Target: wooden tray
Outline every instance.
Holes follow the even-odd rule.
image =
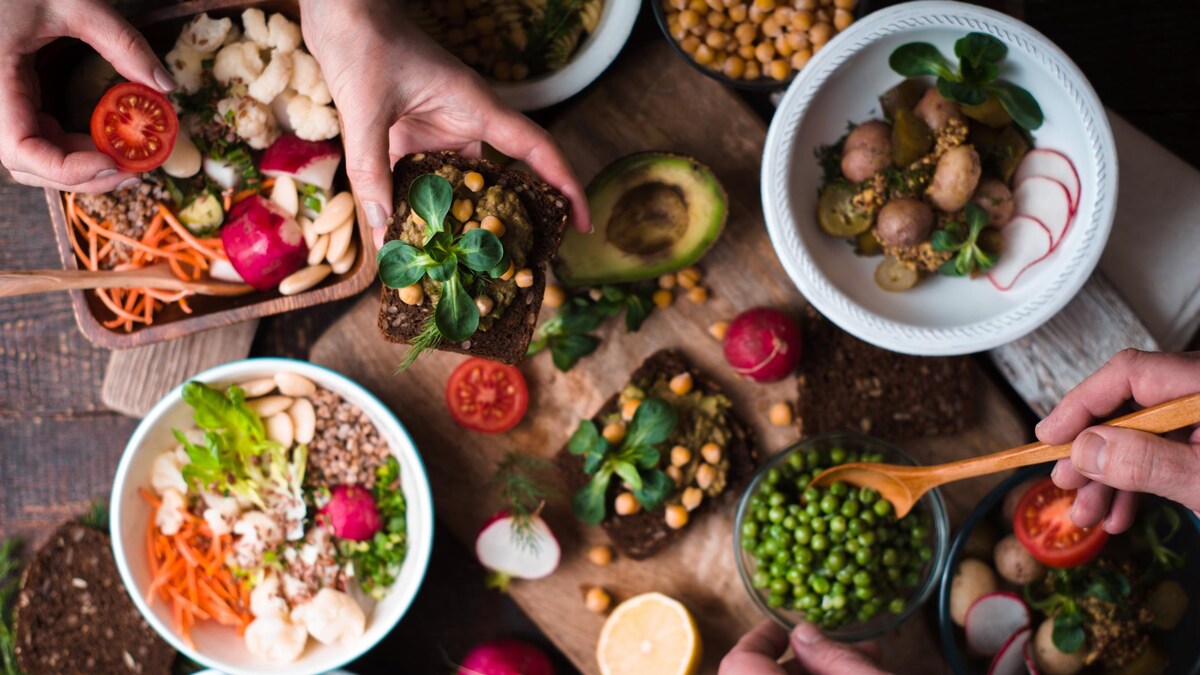
[[[763,386],[736,378],[725,363],[718,343],[707,334],[708,324],[755,305],[772,305],[799,312],[805,305],[777,261],[762,222],[758,191],[759,163],[766,125],[734,94],[688,66],[660,40],[640,49],[629,49],[602,80],[564,113],[550,129],[584,181],[610,162],[631,152],[658,149],[692,155],[712,168],[729,193],[729,221],[724,235],[700,264],[714,298],[699,306],[678,295],[672,308],[656,310],[639,333],[627,336],[618,320],[604,326],[602,347],[565,375],[556,370],[545,353],[520,365],[531,391],[529,414],[514,430],[498,436],[467,432],[452,423],[442,398],[447,376],[463,357],[442,353],[428,354],[404,374],[393,374],[404,348],[384,342],[374,329],[379,300],[366,295],[314,345],[310,359],[349,375],[381,397],[407,425],[423,455],[434,492],[438,517],[470,548],[481,524],[500,504],[487,485],[496,460],[512,449],[551,459],[582,418],[590,417],[648,355],[661,348],[676,347],[729,394],[738,413],[756,430],[764,457],[800,436],[801,429],[770,427],[765,412],[773,402],[795,400],[795,379]],[[682,600],[697,618],[704,643],[703,673],[714,673],[722,656],[747,629],[765,618],[753,605],[736,572],[732,536],[735,496],[689,526],[681,539],[655,557],[639,562],[620,558],[607,568],[591,566],[584,555],[589,545],[608,541],[602,529],[582,527],[572,516],[566,494],[548,503],[545,513],[565,549],[559,571],[544,580],[514,583],[509,592],[516,601],[585,674],[598,672],[593,650],[604,618],[585,611],[583,589],[594,584],[608,588],[617,601],[648,591],[660,591]],[[927,463],[994,451],[1024,442],[1029,430],[998,388],[976,371],[982,419],[977,427],[957,436],[922,440],[905,445],[915,458]],[[943,672],[932,612],[918,615],[885,640],[885,666],[904,672]],[[960,485],[944,491],[953,518],[961,519],[985,489],[1000,477]],[[409,616],[398,630],[420,630],[420,616]]]
[[[160,312],[152,326],[139,325],[130,332],[106,328],[103,324],[114,316],[91,291],[70,291],[73,312],[82,333],[95,344],[109,349],[125,349],[180,337],[206,330],[325,303],[355,295],[370,285],[377,271],[372,246],[363,244],[372,238],[360,204],[356,204],[358,236],[355,244],[360,250],[351,269],[340,275],[331,275],[317,287],[292,296],[283,296],[276,291],[259,292],[236,298],[195,297],[188,301],[194,313],[186,314],[174,304]],[[153,11],[132,20],[142,30],[156,52],[164,53],[169,50],[182,25],[194,14],[205,11],[215,16],[237,16],[241,10],[253,6],[299,18],[298,2],[283,0],[196,0]],[[87,52],[80,42],[58,42],[43,50],[38,63],[43,82],[66,81],[73,64]],[[47,188],[45,194],[62,264],[67,269],[79,269],[60,191]],[[46,87],[44,108],[53,115],[67,110],[63,88]],[[338,168],[337,189],[349,188],[344,169]]]

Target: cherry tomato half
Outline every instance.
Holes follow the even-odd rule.
[[[1109,536],[1099,525],[1081,529],[1070,520],[1069,513],[1075,499],[1075,490],[1062,490],[1047,478],[1032,486],[1018,502],[1014,516],[1013,529],[1017,538],[1030,554],[1045,565],[1058,568],[1070,568],[1092,560],[1101,552]]]
[[[447,405],[455,422],[464,428],[487,433],[499,433],[507,431],[519,423],[526,413],[529,398],[527,384],[521,372],[515,367],[479,358],[471,358],[456,368],[448,380],[445,394]]]
[[[135,173],[149,171],[162,165],[173,150],[178,132],[178,120],[174,108],[164,95],[138,83],[124,82],[114,86],[106,92],[93,111],[90,125],[91,137],[99,150],[113,158],[120,170]]]

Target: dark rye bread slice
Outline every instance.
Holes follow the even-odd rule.
[[[398,238],[401,224],[409,213],[408,188],[416,178],[450,164],[464,171],[477,171],[483,175],[487,185],[497,184],[516,191],[534,226],[535,234],[529,261],[535,282],[529,288],[519,289],[516,297],[501,317],[485,331],[478,332],[461,343],[443,343],[438,349],[515,364],[524,358],[534,330],[546,283],[545,267],[557,251],[563,235],[569,212],[567,201],[559,192],[527,173],[507,168],[489,160],[464,158],[452,152],[413,154],[401,159],[394,168],[394,201],[396,211],[387,228],[386,241]],[[400,301],[398,291],[384,286],[378,326],[385,338],[392,342],[408,343],[419,334],[433,307],[428,297],[422,305],[410,306]]]
[[[727,501],[739,493],[752,476],[757,464],[758,454],[753,431],[730,410],[729,423],[732,438],[725,450],[730,460],[725,491],[714,500],[705,499],[689,516],[689,524],[678,530],[669,528],[665,522],[665,506],[652,510],[642,510],[633,515],[617,516],[611,507],[620,490],[620,480],[612,479],[606,496],[607,516],[601,523],[620,555],[636,560],[649,558],[670,544],[695,523],[697,518],[714,508],[717,502]],[[661,376],[671,377],[685,371],[692,374],[695,388],[708,393],[721,393],[720,387],[694,368],[681,353],[673,350],[661,350],[649,357],[631,375],[629,382],[653,380]],[[569,497],[589,482],[591,476],[583,472],[583,458],[573,454],[564,446],[557,455],[556,464],[565,481]],[[618,410],[619,392],[616,392],[591,419],[599,426],[603,417]],[[670,454],[664,451],[664,459]]]
[[[17,665],[28,675],[115,675],[120,674],[157,675],[170,673],[175,651],[156,634],[142,617],[125,590],[116,566],[108,534],[87,525],[71,522],[61,526],[35,555],[26,569],[14,611]]]
[[[805,435],[845,431],[858,431],[890,440],[959,433],[973,425],[976,415],[973,377],[967,357],[922,357],[893,353],[857,339],[842,330],[810,307],[805,318],[805,342],[802,360],[797,411]]]

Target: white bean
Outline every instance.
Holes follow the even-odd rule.
[[[279,292],[284,296],[294,295],[314,287],[322,281],[332,272],[329,265],[321,264],[303,268],[282,280],[279,286]]]
[[[260,417],[267,418],[284,411],[291,407],[294,401],[291,397],[279,395],[275,395],[246,401],[247,403]]]
[[[327,235],[320,235],[316,237],[314,245],[310,246],[307,261],[308,265],[314,265],[318,264],[325,258],[331,238]]]
[[[332,263],[338,260],[345,255],[350,245],[354,229],[353,221],[349,221],[340,228],[332,232],[329,236],[329,243],[326,255],[326,260]]]
[[[305,216],[301,215],[297,217],[297,223],[301,226],[303,237],[307,247],[310,249],[315,245],[317,239],[317,235],[313,229],[313,224],[312,220]]]
[[[293,420],[295,441],[300,444],[307,444],[312,442],[315,436],[315,410],[309,398],[298,398],[289,410]]]
[[[317,234],[326,234],[332,232],[347,223],[353,221],[354,213],[354,202],[352,194],[348,192],[342,192],[333,197],[322,209],[313,224],[314,230]]]
[[[332,269],[335,274],[345,274],[353,265],[357,256],[357,246],[350,245],[343,256],[331,264]]]
[[[266,419],[265,425],[268,438],[281,444],[286,448],[290,448],[294,441],[294,429],[292,417],[286,412],[280,412],[271,416]]]
[[[310,380],[294,373],[286,372],[279,372],[274,377],[275,384],[277,384],[281,394],[293,397],[310,397],[316,393],[316,385]]]
[[[252,399],[262,397],[275,391],[277,385],[274,379],[269,377],[250,380],[237,385],[245,392],[245,396]]]

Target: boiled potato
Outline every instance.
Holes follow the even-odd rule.
[[[953,213],[962,209],[974,193],[981,175],[981,165],[979,156],[972,146],[964,145],[949,149],[939,160],[927,193],[934,206],[947,213]]]
[[[912,246],[927,240],[933,227],[934,215],[929,205],[917,199],[908,198],[890,200],[879,212],[876,223],[876,235],[883,244],[898,247]]]
[[[892,165],[891,129],[883,122],[876,120],[870,120],[859,125],[849,134],[844,144],[841,167],[843,175],[849,180],[856,183],[867,180],[876,173]]]
[[[981,181],[977,187],[972,201],[989,214],[989,225],[999,228],[1004,226],[1011,220],[1015,208],[1011,191],[1005,183],[995,178],[986,178]]]

